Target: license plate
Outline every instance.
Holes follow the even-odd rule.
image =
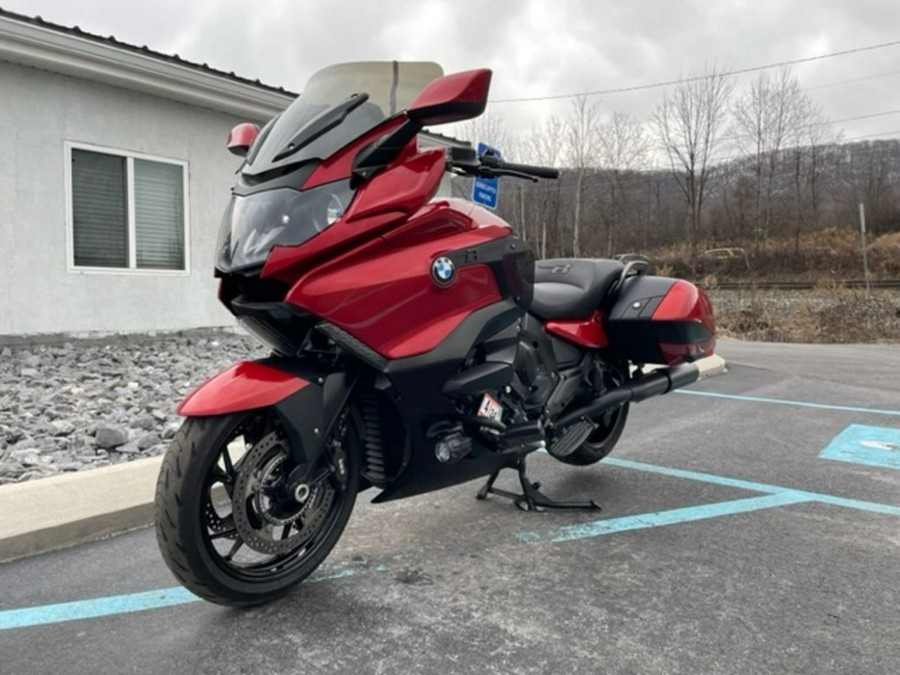
[[[503,410],[502,405],[496,400],[488,394],[484,394],[483,398],[478,411],[478,416],[484,417],[498,422],[501,421]]]

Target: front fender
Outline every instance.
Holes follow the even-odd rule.
[[[324,444],[338,417],[346,405],[357,379],[355,374],[340,367],[301,360],[272,357],[261,361],[241,362],[223,371],[201,385],[185,398],[177,409],[178,414],[189,417],[219,415],[264,408],[273,408],[290,442],[292,455],[297,463],[312,467],[316,465],[323,450]]]
[[[176,410],[177,414],[187,417],[198,417],[219,415],[275,405],[308,385],[308,381],[294,374],[271,366],[261,362],[249,361],[236,364],[214,376],[195,389],[181,402]]]

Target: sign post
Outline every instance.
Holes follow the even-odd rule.
[[[864,270],[867,298],[871,298],[870,279],[867,257],[867,245],[866,228],[864,203],[860,201],[859,206],[860,229],[861,233]]]
[[[484,206],[490,209],[496,209],[498,203],[499,189],[499,178],[495,177],[491,178],[479,177],[474,178],[472,190],[472,201],[477,204]],[[479,157],[485,154],[492,154],[499,158],[501,155],[500,151],[482,142],[478,142],[477,153]]]

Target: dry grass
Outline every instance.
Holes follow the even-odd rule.
[[[799,244],[794,238],[768,239],[757,249],[754,241],[704,242],[698,246],[698,255],[692,256],[689,247],[681,242],[647,253],[656,262],[657,274],[687,278],[704,288],[712,297],[720,334],[751,340],[816,343],[900,343],[900,292],[878,291],[867,297],[866,291],[844,288],[843,281],[864,278],[860,230],[854,225],[849,224],[805,234]],[[869,270],[873,279],[900,279],[900,231],[869,240],[867,249]],[[799,281],[816,283],[814,290],[791,292],[758,290],[752,284],[767,281]],[[715,259],[701,254],[705,249],[726,246],[745,248],[748,258]],[[724,291],[719,286],[731,282],[746,285],[745,290]]]
[[[873,293],[869,298],[864,291],[822,284],[811,292],[788,294],[772,291],[767,292],[754,290],[738,296],[721,292],[712,292],[719,334],[749,340],[812,343],[900,343],[900,299],[895,293]]]
[[[703,251],[723,245],[705,241],[698,246],[698,255],[692,257],[689,248],[682,243],[646,252],[656,263],[658,269],[664,269],[672,275],[697,280],[707,275],[715,275],[720,282],[753,280],[814,281],[823,277],[839,280],[863,278],[863,262],[859,230],[849,226],[841,228],[833,227],[805,235],[798,246],[794,238],[768,239],[758,249],[753,241],[728,243],[732,246],[746,250],[747,258],[717,259],[702,256]],[[868,265],[873,278],[884,279],[900,278],[900,233],[891,233],[868,242]]]
[[[871,245],[872,250],[883,250],[887,252],[896,255],[900,254],[900,232],[887,234],[877,238]]]

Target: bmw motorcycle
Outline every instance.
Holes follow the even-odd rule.
[[[496,214],[461,199],[435,198],[445,172],[472,176],[556,179],[557,169],[512,163],[465,148],[426,147],[418,141],[423,127],[474,118],[485,110],[492,71],[480,69],[443,76],[436,64],[380,62],[334,65],[312,76],[298,99],[261,129],[246,123],[232,129],[227,147],[244,158],[222,223],[216,253],[220,300],[245,328],[272,349],[269,358],[239,363],[208,380],[183,400],[177,411],[186,418],[163,461],[156,494],[156,533],[164,559],[181,583],[201,598],[228,605],[251,605],[276,598],[311,574],[336,545],[361,490],[376,489],[375,503],[403,498],[488,476],[478,497],[509,496],[521,509],[597,508],[595,503],[554,502],[526,477],[525,457],[538,449],[567,464],[585,466],[603,460],[620,438],[631,404],[687,385],[699,378],[695,360],[714,353],[714,317],[706,294],[687,281],[648,275],[645,263],[594,259],[535,260],[527,244]],[[521,494],[493,488],[494,480],[503,468],[518,472]]]

